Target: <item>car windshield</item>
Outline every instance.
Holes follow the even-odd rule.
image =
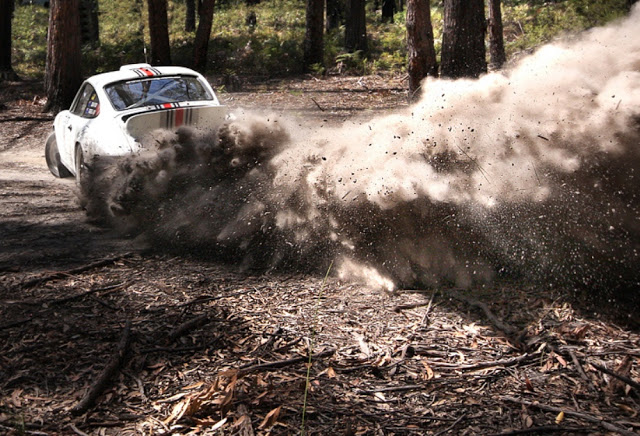
[[[113,106],[118,111],[142,106],[159,105],[189,101],[201,101],[214,99],[211,94],[196,77],[188,76],[173,76],[169,77],[158,77],[143,79],[138,79],[107,85],[105,90]]]

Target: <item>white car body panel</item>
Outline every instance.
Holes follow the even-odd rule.
[[[147,64],[124,65],[120,70],[92,76],[83,83],[70,109],[60,112],[54,119],[54,129],[60,161],[72,174],[76,175],[76,147],[81,147],[85,162],[97,155],[108,156],[117,156],[138,152],[141,147],[139,140],[148,132],[161,128],[174,130],[182,126],[190,126],[203,130],[215,130],[229,117],[226,107],[221,105],[207,80],[197,72],[183,67],[152,67]],[[141,101],[119,109],[107,93],[105,87],[122,82],[143,80],[147,78],[154,79],[175,77],[177,81],[165,80],[169,90],[183,78],[195,78],[211,99],[173,102],[163,102],[137,106]],[[165,97],[159,93],[167,86],[162,86],[156,94],[146,91],[149,99]],[[115,91],[111,95],[119,98]]]

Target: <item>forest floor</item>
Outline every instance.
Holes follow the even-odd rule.
[[[44,160],[43,145],[51,128],[52,116],[42,113],[41,85],[28,82],[3,84],[0,95],[0,434],[18,435],[229,434],[405,435],[572,434],[638,434],[640,430],[640,334],[598,315],[560,289],[549,291],[514,282],[470,291],[455,289],[400,290],[392,293],[322,275],[294,271],[261,273],[242,272],[237,266],[206,260],[194,253],[179,255],[145,248],[106,229],[88,223],[74,196],[75,181],[51,177]],[[276,81],[258,85],[244,84],[241,91],[220,93],[221,100],[233,108],[246,107],[334,122],[407,106],[404,78],[362,77]],[[630,379],[627,384],[606,373],[607,369]]]

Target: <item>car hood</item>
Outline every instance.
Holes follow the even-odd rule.
[[[123,115],[123,121],[125,121],[125,130],[130,136],[137,140],[141,138],[147,133],[157,129],[165,129],[174,130],[183,126],[189,126],[200,130],[209,131],[217,130],[227,117],[228,111],[225,106],[208,106],[192,107],[194,106],[183,107],[173,104],[166,107],[161,107],[155,110],[138,113]]]

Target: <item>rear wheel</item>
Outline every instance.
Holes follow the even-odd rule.
[[[60,178],[71,177],[72,175],[70,171],[62,164],[60,160],[60,156],[55,136],[55,133],[51,133],[46,142],[45,149],[45,157],[47,165],[51,173],[56,177]]]

